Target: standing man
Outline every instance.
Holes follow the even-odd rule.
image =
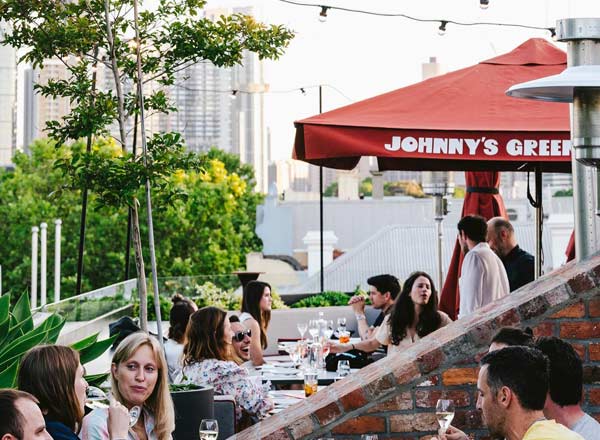
[[[482,413],[483,421],[490,433],[490,437],[509,440],[583,440],[581,436],[553,420],[546,420],[543,411],[548,385],[548,360],[539,350],[521,346],[512,346],[488,353],[482,360],[477,383],[478,392],[477,407]],[[469,438],[465,433],[451,426],[446,433],[441,434],[442,440],[468,440]]]
[[[363,296],[358,295],[351,298],[348,304],[352,306],[357,322],[359,334],[362,340],[373,339],[376,330],[381,324],[385,316],[390,310],[400,290],[400,284],[398,280],[394,275],[384,274],[371,277],[366,281],[370,288],[369,295],[373,308],[381,311],[378,317],[370,327],[366,321],[365,310],[365,301]]]
[[[583,381],[583,368],[581,360],[572,346],[568,343],[556,337],[541,337],[536,342],[536,348],[548,357],[550,365],[549,388],[544,409],[544,413],[547,418],[553,419],[579,434],[586,440],[600,440],[600,423],[581,409]]]
[[[486,241],[487,231],[487,223],[483,217],[475,215],[469,215],[462,218],[458,224],[458,239],[465,256],[463,261],[459,280],[460,300],[459,319],[492,302],[509,294],[509,284],[505,268],[498,256],[492,251]]]
[[[488,221],[487,239],[490,247],[498,256],[501,260],[506,270],[509,282],[511,292],[534,280],[535,261],[533,256],[518,246],[513,227],[510,222],[501,217],[494,217]]]

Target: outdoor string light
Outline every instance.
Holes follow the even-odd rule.
[[[446,31],[446,29],[447,21],[442,21],[438,29],[438,34],[441,36],[445,35]]]
[[[327,10],[330,9],[326,6],[321,6],[321,11],[319,15],[319,21],[324,23],[327,19]]]
[[[452,20],[440,19],[428,19],[415,17],[400,13],[387,13],[362,10],[340,7],[306,3],[289,0],[279,0],[279,1],[297,6],[316,7],[321,9],[319,19],[327,16],[327,10],[337,10],[346,12],[385,17],[399,17],[418,22],[440,23],[440,27],[450,24],[461,26],[494,26],[513,27],[536,30],[548,31],[553,35],[554,27],[544,27],[513,23],[483,22],[461,22]],[[480,6],[483,10],[489,6],[489,0],[480,0]]]

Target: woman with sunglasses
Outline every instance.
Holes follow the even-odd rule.
[[[272,300],[271,295],[271,286],[267,283],[259,281],[249,281],[244,288],[241,306],[241,313],[239,317],[240,322],[246,327],[251,330],[252,335],[249,352],[251,361],[254,366],[259,366],[264,364],[263,351],[267,346],[267,329],[270,321]]]
[[[231,329],[233,332],[232,346],[235,356],[235,360],[238,365],[242,365],[245,363],[250,361],[250,356],[249,349],[251,341],[251,330],[244,327],[239,320],[238,316],[232,314],[229,318]]]
[[[192,314],[186,332],[186,341],[184,346],[183,375],[183,383],[213,386],[215,394],[224,395],[232,395],[236,403],[236,418],[240,423],[245,413],[256,419],[262,419],[274,405],[268,395],[268,390],[263,387],[259,376],[251,377],[246,369],[238,365],[233,361],[232,350],[232,340],[234,336],[229,319],[224,311],[215,307],[204,307]]]

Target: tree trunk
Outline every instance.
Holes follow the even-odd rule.
[[[135,260],[138,277],[138,292],[140,303],[139,309],[140,325],[141,329],[146,332],[148,331],[147,306],[147,291],[146,284],[145,269],[142,251],[141,236],[139,225],[139,221],[138,210],[139,202],[136,197],[131,210],[132,216],[132,227],[133,231],[132,235],[135,254]]]

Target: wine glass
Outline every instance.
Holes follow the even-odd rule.
[[[308,329],[309,333],[312,337],[314,339],[318,336],[319,332],[319,320],[310,320],[308,324]]]
[[[302,322],[297,324],[297,328],[300,334],[302,339],[304,339],[304,334],[306,333],[308,326],[306,322]]]
[[[217,420],[213,419],[202,419],[199,428],[199,434],[200,440],[216,440],[218,436],[218,424]]]
[[[332,320],[329,320],[328,319],[327,324],[324,330],[324,338],[327,340],[329,340],[333,334],[334,333],[334,329],[333,325],[334,325]]]
[[[454,405],[452,400],[444,399],[438,399],[436,406],[436,416],[441,428],[440,431],[445,433],[449,427],[454,417],[454,411],[455,413]]]
[[[106,408],[109,406],[112,395],[109,395],[101,389],[97,387],[93,386],[88,386],[86,390],[86,406],[94,408]],[[129,427],[133,427],[137,422],[141,413],[141,406],[134,406],[129,409],[129,415],[130,419],[129,423]]]

